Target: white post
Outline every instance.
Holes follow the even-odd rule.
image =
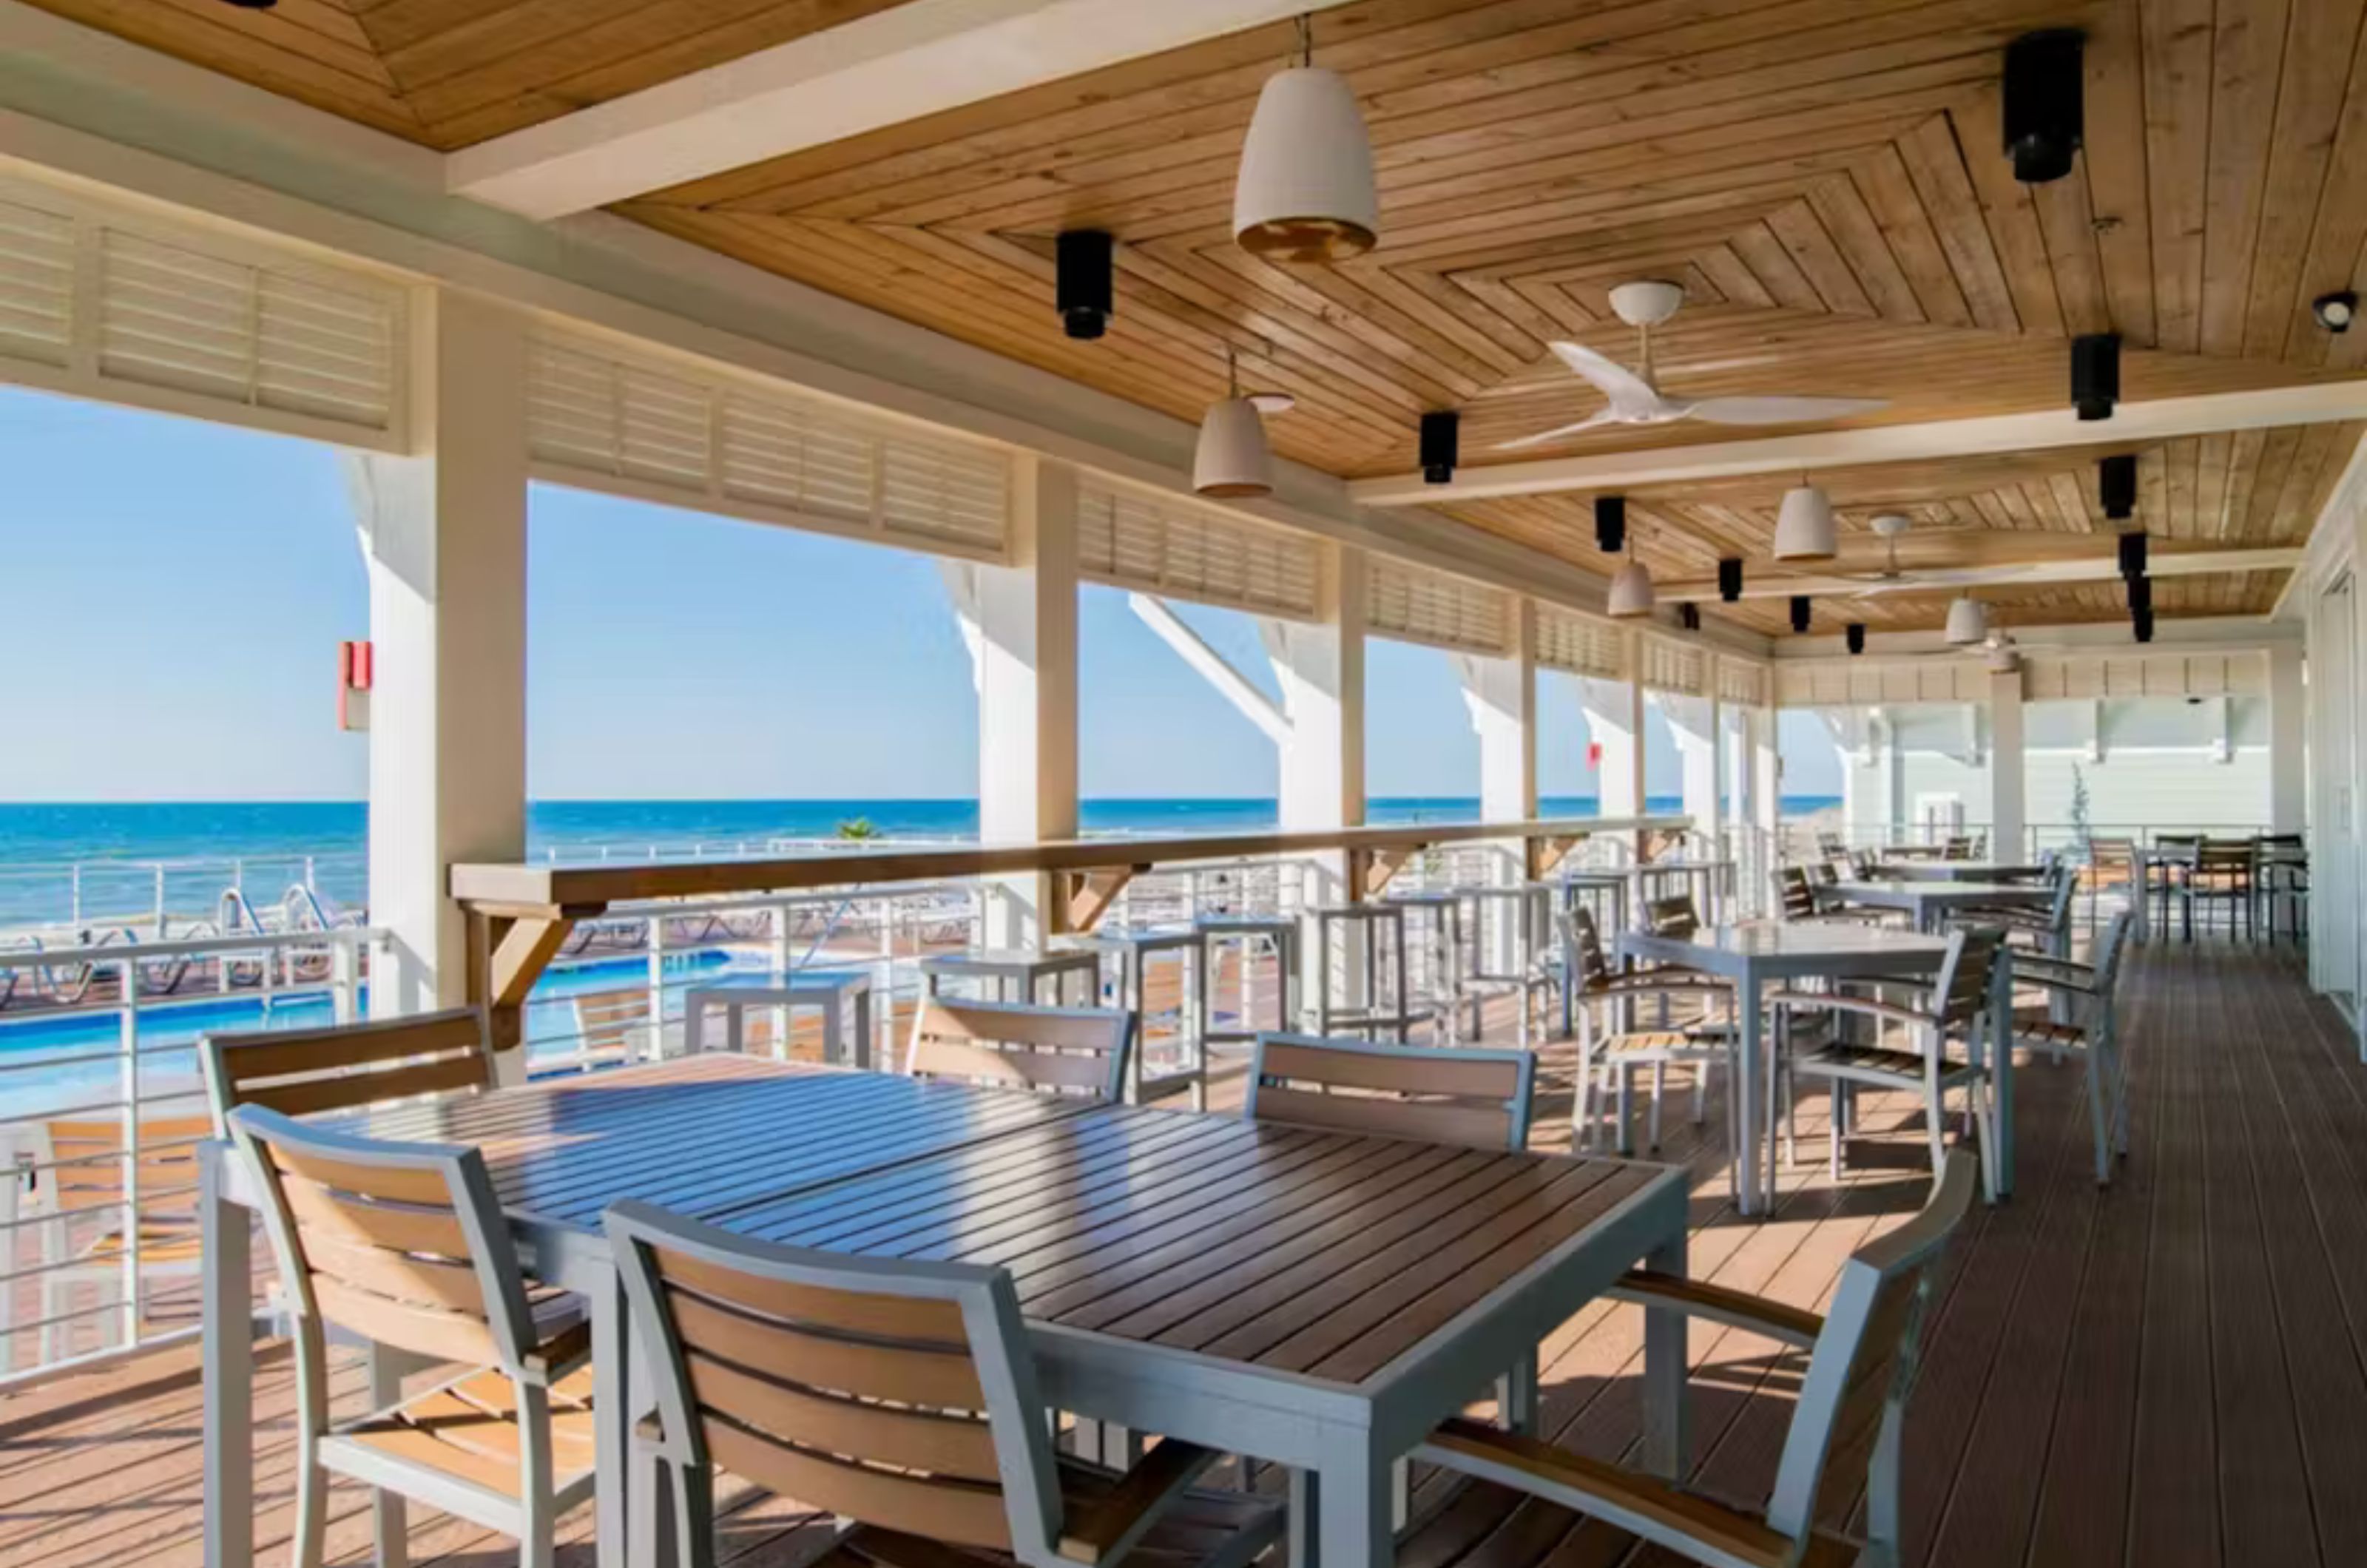
[[[1262,637],[1281,693],[1289,732],[1279,747],[1279,825],[1285,832],[1361,826],[1365,818],[1366,559],[1360,549],[1330,544],[1322,551],[1317,624],[1263,620]],[[1310,856],[1299,894],[1300,910],[1342,902],[1346,896],[1346,856],[1337,852]],[[1343,1006],[1362,1006],[1364,965],[1352,934],[1334,976],[1334,993]],[[1311,919],[1302,921],[1300,1004],[1312,1008],[1325,956],[1313,939],[1319,925]]]
[[[1716,855],[1723,829],[1723,812],[1717,785],[1720,709],[1716,698],[1664,695],[1659,704],[1669,721],[1681,762],[1683,811],[1693,818],[1693,831],[1706,842],[1709,854]]]
[[[2304,650],[2299,644],[2279,643],[2269,648],[2269,768],[2271,783],[2271,831],[2293,834],[2304,830],[2307,814],[2307,773],[2305,763],[2307,694],[2304,678]]]
[[[1633,673],[1625,682],[1582,678],[1579,687],[1591,741],[1599,750],[1598,794],[1601,815],[1613,818],[1640,816],[1644,809],[1644,693]],[[1635,642],[1629,639],[1630,671],[1635,664]]]
[[[1073,468],[1031,455],[1014,458],[1012,558],[1010,566],[960,565],[947,569],[971,650],[980,707],[980,838],[986,843],[1019,843],[1075,838],[1079,826],[1077,796],[1077,477]],[[1025,873],[991,880],[986,904],[986,942],[992,947],[1029,947],[1042,942],[1048,882],[1041,874]]]
[[[2024,854],[2026,785],[2022,676],[2019,670],[1990,672],[1988,705],[1989,739],[1990,852],[1993,859],[2010,862],[2021,860]]]
[[[525,318],[506,309],[456,292],[422,289],[413,299],[416,354],[410,373],[412,455],[355,455],[349,468],[368,579],[375,671],[369,761],[368,891],[372,923],[393,934],[371,976],[368,1005],[374,1017],[461,1004],[467,998],[463,915],[447,894],[447,868],[456,861],[516,862],[526,851],[525,607],[527,461],[525,414]]]
[[[1780,709],[1762,707],[1748,711],[1750,815],[1765,850],[1765,862],[1759,869],[1759,886],[1754,891],[1754,897],[1768,897],[1767,878],[1781,859],[1781,762],[1779,740]]]

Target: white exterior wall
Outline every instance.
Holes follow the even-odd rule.
[[[2025,705],[2024,819],[2041,849],[2065,840],[2071,818],[2075,767],[2088,783],[2090,823],[2100,834],[2188,827],[2264,829],[2271,824],[2270,705],[2266,698],[2241,697],[2227,700],[2228,756],[2218,761],[2219,707],[2214,699],[2194,705],[2177,699],[2030,703]],[[1857,836],[1872,836],[1887,824],[1891,735],[1898,747],[1897,791],[1905,828],[1919,828],[1918,803],[1951,795],[1962,802],[1964,822],[1977,829],[1992,821],[1988,715],[1965,707],[1934,706],[1885,710],[1872,747],[1845,753],[1851,828]],[[2093,759],[2089,736],[2101,724],[2101,760]],[[1977,752],[1966,743],[1968,715],[1972,725]]]

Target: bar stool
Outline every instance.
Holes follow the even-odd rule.
[[[1097,987],[1104,956],[1116,959],[1116,1004],[1132,1016],[1134,1046],[1127,1064],[1126,1102],[1141,1103],[1181,1090],[1189,1090],[1193,1110],[1206,1109],[1205,1036],[1199,1032],[1206,1010],[1201,998],[1208,987],[1202,935],[1193,925],[1110,929],[1059,937],[1058,953],[1082,953],[1094,957]],[[1182,992],[1175,1006],[1153,1012],[1149,1004],[1148,977],[1151,963],[1161,953],[1176,954]],[[1169,1026],[1168,1049],[1154,1068],[1152,1028],[1156,1023]]]
[[[944,980],[974,983],[983,993],[980,999],[1032,1004],[1044,1002],[1043,982],[1052,981],[1051,1004],[1063,1004],[1069,977],[1082,978],[1084,995],[1075,1005],[1091,1005],[1099,999],[1100,957],[1096,952],[1072,950],[991,949],[976,952],[933,954],[923,958],[918,967],[930,998],[940,996]]]
[[[771,1044],[775,1058],[787,1060],[792,1013],[805,1008],[821,1013],[825,1061],[871,1069],[874,1041],[871,976],[860,971],[802,971],[785,986],[724,986],[694,987],[685,993],[685,1051],[693,1055],[704,1050],[704,1017],[709,1009],[720,1009],[725,1018],[726,1049],[735,1054],[743,1051],[745,1013],[752,1009],[779,1009],[783,1015]]]
[[[1628,873],[1623,869],[1600,870],[1574,870],[1564,873],[1558,880],[1562,908],[1568,912],[1585,907],[1599,931],[1617,933],[1629,928]]]
[[[1556,982],[1544,960],[1548,943],[1553,890],[1550,884],[1523,882],[1506,885],[1475,885],[1455,889],[1455,896],[1469,907],[1473,959],[1465,989],[1476,1003],[1489,996],[1512,996],[1516,1000],[1516,1039],[1523,1048],[1530,1044],[1533,992],[1552,989]],[[1473,1038],[1484,1036],[1484,1013]]]
[[[1381,902],[1316,907],[1307,913],[1314,927],[1308,960],[1314,964],[1316,1032],[1326,1038],[1348,1032],[1376,1040],[1387,1032],[1405,1044],[1414,1020],[1408,987],[1405,907]],[[1361,937],[1363,981],[1361,1006],[1334,1006],[1333,963],[1336,937],[1342,976],[1349,976],[1357,958],[1354,942]]]
[[[1295,1031],[1300,1023],[1299,968],[1300,924],[1296,918],[1282,915],[1216,914],[1201,916],[1194,924],[1201,938],[1199,1038],[1205,1055],[1219,1043],[1252,1043],[1261,1032]],[[1262,949],[1274,953],[1278,976],[1276,1017],[1270,1032],[1255,1026],[1255,961]],[[1223,955],[1229,945],[1238,950],[1240,969],[1239,1005],[1232,1028],[1219,1028],[1217,1006]]]
[[[1477,1039],[1482,1028],[1479,997],[1468,989],[1473,969],[1472,950],[1467,941],[1463,897],[1452,889],[1389,894],[1386,901],[1404,908],[1414,925],[1408,934],[1409,955],[1421,961],[1410,968],[1408,978],[1409,998],[1436,1020],[1442,1037],[1450,1043],[1462,1039],[1462,1010],[1467,1002],[1471,1010],[1471,1037]]]

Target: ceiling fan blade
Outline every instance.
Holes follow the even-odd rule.
[[[1811,423],[1874,412],[1888,407],[1888,400],[1794,396],[1735,396],[1706,398],[1692,405],[1689,415],[1710,423],[1742,425]]]
[[[1547,345],[1567,368],[1599,389],[1617,410],[1648,410],[1660,403],[1659,394],[1640,376],[1595,351],[1575,343],[1555,342]]]
[[[1549,444],[1592,428],[1623,423],[1616,408],[1606,408],[1580,422],[1500,444],[1492,450],[1502,451],[1515,450]]]

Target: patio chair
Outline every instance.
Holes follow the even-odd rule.
[[[1772,1494],[1764,1511],[1746,1512],[1664,1479],[1461,1417],[1444,1424],[1414,1453],[1419,1460],[1591,1517],[1679,1557],[1716,1566],[1896,1564],[1902,1548],[1898,1492],[1904,1414],[1917,1372],[1922,1331],[1944,1248],[1969,1208],[1974,1181],[1969,1159],[1959,1153],[1944,1162],[1931,1199],[1918,1217],[1856,1251],[1843,1266],[1825,1315],[1710,1285],[1637,1273],[1610,1293],[1657,1307],[1670,1307],[1809,1352],[1781,1454]],[[1818,1526],[1817,1517],[1843,1509],[1863,1485],[1866,1540],[1855,1543]]]
[[[98,1309],[100,1349],[135,1337],[152,1280],[159,1277],[197,1278],[202,1260],[196,1201],[198,1145],[214,1134],[210,1116],[145,1118],[139,1122],[135,1233],[123,1118],[53,1118],[31,1124],[28,1167],[8,1172],[0,1203],[0,1256],[15,1259],[18,1236],[33,1235],[40,1289],[41,1361],[51,1365],[72,1354],[72,1295],[76,1286],[89,1283],[116,1293],[114,1310]],[[0,1280],[0,1373],[14,1366],[15,1281]],[[138,1291],[130,1301],[121,1295],[133,1235],[138,1243]]]
[[[372,1487],[379,1503],[379,1562],[402,1561],[402,1498],[412,1498],[519,1540],[521,1568],[549,1568],[558,1516],[592,1495],[595,1472],[588,1326],[572,1297],[528,1289],[481,1153],[468,1146],[384,1142],[331,1133],[250,1103],[230,1112],[230,1129],[264,1198],[264,1218],[293,1315],[297,1427],[295,1562],[300,1568],[322,1563],[332,1472]],[[372,1409],[352,1420],[331,1419],[326,1341],[330,1325],[418,1358],[468,1368],[418,1393],[373,1390]]]
[[[2000,930],[2018,949],[2045,954],[2068,955],[2071,919],[2078,889],[2076,874],[2070,865],[2058,863],[2048,872],[2052,901],[2043,909],[2022,905],[1968,905],[1953,911],[1951,924]]]
[[[1796,1160],[1795,1090],[1801,1077],[1825,1080],[1831,1095],[1829,1169],[1838,1178],[1853,1090],[1861,1086],[1891,1090],[1921,1100],[1936,1177],[1945,1163],[1946,1096],[1961,1089],[1979,1128],[1982,1173],[1988,1201],[1995,1202],[1998,1190],[1994,1129],[1994,1077],[1979,1055],[1977,1031],[1985,1027],[1990,978],[2004,936],[1994,929],[1954,929],[1932,986],[1919,992],[1920,1007],[1840,993],[1772,992],[1767,999],[1787,1033],[1792,1008],[1820,1010],[1834,1015],[1854,1014],[1905,1027],[1907,1045],[1889,1044],[1880,1028],[1871,1043],[1836,1039],[1797,1053],[1779,1045],[1772,1055],[1785,1116],[1786,1157]],[[1965,1059],[1951,1060],[1947,1049],[1953,1041],[1965,1044]]]
[[[1527,1145],[1533,1113],[1535,1056],[1526,1050],[1407,1046],[1270,1032],[1258,1036],[1242,1114],[1253,1120],[1494,1149],[1523,1150]]]
[[[1071,1008],[924,998],[916,1010],[905,1064],[907,1075],[1014,1088],[1116,1103],[1124,1098],[1128,1055],[1133,1041],[1133,1016],[1123,1009]]]
[[[2101,897],[2107,889],[2118,889],[2124,902],[2137,897],[2137,845],[2132,838],[2090,839],[2084,880],[2089,897],[2088,924],[2091,933],[2100,923]]]
[[[1734,988],[1725,981],[1673,965],[1615,976],[1607,965],[1590,914],[1580,909],[1565,913],[1570,944],[1580,956],[1578,978],[1579,1070],[1572,1116],[1572,1146],[1595,1148],[1601,1140],[1595,1097],[1603,1090],[1614,1096],[1618,1152],[1633,1152],[1632,1092],[1637,1074],[1648,1068],[1651,1074],[1647,1147],[1659,1147],[1666,1071],[1670,1065],[1685,1066],[1693,1071],[1693,1122],[1705,1122],[1708,1066],[1727,1062],[1733,1049]],[[1638,1002],[1651,1002],[1658,1016],[1648,1027],[1637,1027],[1633,1014]],[[1689,1019],[1679,1021],[1670,1003],[1677,998],[1699,1005]],[[1734,1090],[1734,1075],[1728,1074],[1728,1101]]]
[[[479,1010],[462,1009],[321,1028],[202,1036],[200,1043],[201,1066],[217,1128],[226,1136],[230,1113],[242,1105],[255,1104],[295,1116],[429,1094],[481,1090],[493,1086],[493,1063],[484,1016]]]
[[[2081,1057],[2093,1137],[2097,1184],[2109,1185],[2112,1153],[2127,1150],[2126,1064],[2120,1050],[2114,994],[2133,914],[2124,910],[2116,913],[2095,946],[2092,964],[2041,956],[2018,956],[2014,969],[2015,981],[2042,987],[2073,1003],[2063,1019],[2016,1016],[2010,1028],[2013,1044],[2048,1051],[2058,1057],[2067,1052]]]
[[[2300,834],[2266,834],[2259,839],[2259,863],[2257,874],[2260,902],[2264,908],[2269,940],[2274,942],[2278,930],[2277,910],[2281,900],[2289,907],[2292,916],[2292,929],[2296,941],[2305,937],[2310,891],[2310,870],[2305,838]]]
[[[1012,1279],[1004,1269],[925,1260],[879,1259],[760,1243],[629,1201],[609,1208],[605,1222],[655,1386],[655,1413],[636,1425],[634,1464],[656,1467],[665,1508],[636,1508],[632,1562],[655,1562],[669,1526],[684,1568],[708,1568],[715,1562],[712,1470],[719,1467],[843,1521],[844,1532],[818,1563],[828,1568],[975,1568],[1015,1560],[1033,1568],[1096,1568],[1127,1560],[1203,1568],[1240,1568],[1280,1539],[1285,1513],[1274,1500],[1195,1487],[1218,1453],[1168,1438],[1123,1473],[1054,1455],[1049,1419]]]
[[[2160,921],[2151,926],[2153,931],[2167,932],[2170,913],[2191,876],[2203,840],[2201,834],[2155,834],[2152,847],[2157,876],[2149,869],[2143,895],[2149,897],[2157,892],[2160,899]],[[2188,906],[2186,939],[2191,941],[2191,906]]]
[[[2259,853],[2254,840],[2204,838],[2197,844],[2192,866],[2180,888],[2185,934],[2191,941],[2196,904],[2202,904],[2206,931],[2212,905],[2225,905],[2230,940],[2237,934],[2239,920],[2246,940],[2258,940],[2257,912]]]
[[[584,1071],[599,1066],[657,1060],[663,1055],[662,1022],[653,1021],[651,991],[645,985],[583,994],[570,1001],[577,1049],[572,1064]]]

